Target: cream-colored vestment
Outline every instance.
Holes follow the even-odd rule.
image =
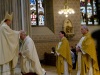
[[[35,46],[35,45],[32,39],[28,36],[24,39],[24,41],[20,51],[22,53],[21,60],[21,69],[23,73],[34,72],[35,72],[39,75],[44,75],[45,72],[43,70],[40,63],[37,52]]]
[[[13,67],[14,69],[16,65],[18,60],[18,56],[19,42],[19,32],[17,31],[12,30],[5,22],[1,24],[0,27],[0,75],[13,75],[15,74],[11,74],[11,70],[13,70]]]

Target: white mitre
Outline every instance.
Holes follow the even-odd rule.
[[[7,19],[11,21],[12,21],[12,14],[8,14],[8,13],[7,11],[4,19],[6,20]]]

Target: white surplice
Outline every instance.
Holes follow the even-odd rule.
[[[80,75],[81,73],[81,59],[82,53],[85,54],[82,50],[81,48],[83,48],[81,46],[83,41],[85,37],[82,37],[76,47],[76,48],[79,47],[80,47],[80,48],[82,52],[78,52],[78,58],[77,56],[78,64],[78,68],[77,75]]]
[[[7,64],[5,64],[1,66],[0,67],[0,75],[11,75],[10,70],[10,66],[8,62]]]

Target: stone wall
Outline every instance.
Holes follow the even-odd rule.
[[[80,28],[81,24],[80,26],[80,1],[78,0],[68,0],[68,5],[69,7],[74,9],[75,10],[75,14],[73,15],[69,15],[69,17],[67,18],[63,15],[59,15],[58,12],[58,11],[64,7],[64,4],[65,0],[54,0],[54,21],[55,25],[54,23],[55,27],[55,32],[57,35],[59,31],[62,30],[62,27],[64,23],[65,18],[66,19],[72,20],[71,21],[72,23],[74,28],[75,36],[70,40],[69,40],[71,45],[74,45],[76,42],[77,44],[77,42],[80,38],[81,37]]]
[[[65,0],[53,0],[53,11],[52,11],[54,14],[53,13],[54,17],[54,32],[51,31],[50,28],[46,27],[31,27],[32,31],[32,37],[35,43],[40,60],[41,59],[43,59],[43,56],[45,52],[49,52],[50,53],[52,47],[56,47],[56,46],[59,41],[58,32],[62,30],[62,27],[64,23],[64,20],[67,18],[63,15],[59,15],[58,12],[58,11],[64,7],[64,4]],[[76,44],[78,40],[79,40],[81,36],[80,29],[80,7],[79,9],[80,5],[79,0],[69,0],[68,2],[68,6],[74,9],[75,10],[75,14],[73,15],[68,15],[70,16],[66,19],[70,19],[74,27],[75,36],[70,40],[69,41],[71,46]]]

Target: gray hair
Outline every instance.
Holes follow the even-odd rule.
[[[26,35],[26,33],[23,29],[22,31],[21,29],[20,34]]]
[[[82,25],[82,28],[87,29],[85,30],[89,31],[88,27],[86,25]]]

